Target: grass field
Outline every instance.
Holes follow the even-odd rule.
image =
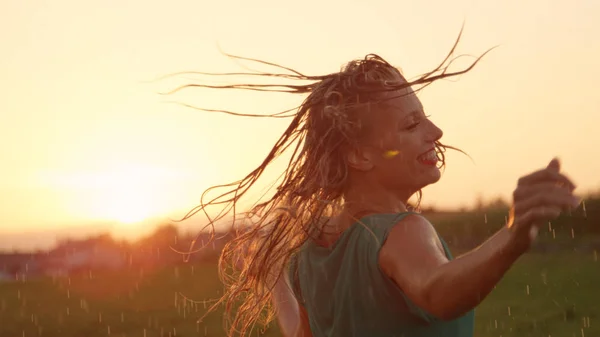
[[[216,276],[216,266],[212,264],[199,265],[184,265],[161,270],[130,270],[117,273],[89,274],[63,279],[52,279],[0,284],[0,337],[63,336],[91,337],[98,336],[223,336],[221,312],[215,312],[200,323],[195,323],[207,306],[200,301],[217,297],[221,288]],[[476,337],[539,336],[600,336],[600,262],[594,254],[562,253],[553,255],[526,255],[518,262],[488,298],[478,307],[476,315]],[[265,336],[280,336],[274,324],[266,331]],[[198,302],[186,301],[177,293],[181,293]]]

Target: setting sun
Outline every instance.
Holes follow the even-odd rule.
[[[91,216],[102,219],[113,220],[125,225],[130,225],[144,220],[150,217],[155,216],[160,212],[163,201],[160,197],[155,197],[150,191],[146,192],[141,189],[136,190],[127,186],[114,186],[114,189],[105,191],[108,192],[101,199],[105,200],[102,204],[94,205]]]
[[[79,196],[73,199],[71,212],[79,217],[121,224],[126,231],[151,218],[160,217],[182,206],[186,200],[186,195],[179,192],[178,185],[189,182],[189,177],[181,172],[169,170],[152,165],[137,163],[121,163],[111,165],[100,170],[85,170],[60,174],[56,173],[47,173],[43,178],[46,183],[61,188],[64,194],[71,194]]]

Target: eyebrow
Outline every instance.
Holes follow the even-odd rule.
[[[416,117],[420,115],[423,112],[420,110],[413,110],[407,114],[406,118]]]

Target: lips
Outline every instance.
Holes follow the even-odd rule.
[[[436,165],[438,161],[438,157],[435,148],[433,148],[418,156],[417,159],[420,163],[427,165]]]

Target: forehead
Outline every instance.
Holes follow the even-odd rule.
[[[386,96],[381,104],[381,108],[386,111],[391,112],[398,117],[402,117],[407,116],[416,112],[418,113],[423,111],[423,107],[421,102],[417,96],[411,88],[403,89],[387,93]]]

